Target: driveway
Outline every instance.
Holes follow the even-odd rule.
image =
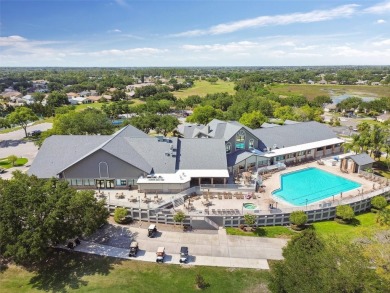
[[[105,226],[85,241],[85,245],[80,247],[80,251],[113,256],[118,253],[121,258],[127,255],[129,246],[132,240],[137,241],[142,252],[137,259],[147,261],[155,261],[155,253],[158,246],[164,246],[166,250],[166,254],[170,256],[166,261],[172,263],[178,263],[180,246],[188,246],[193,264],[202,265],[211,265],[231,267],[268,268],[267,259],[277,260],[282,259],[282,249],[287,243],[286,239],[255,237],[247,237],[227,235],[226,230],[221,228],[217,233],[203,233],[159,231],[156,237],[150,239],[147,235],[147,229],[142,228],[113,225],[110,224]]]
[[[34,145],[34,143],[30,141],[26,141],[22,140],[25,136],[24,135],[24,130],[22,129],[8,133],[0,134],[0,158],[5,158],[11,155],[15,155],[18,157],[23,157],[29,159],[25,166],[7,169],[5,173],[1,174],[0,173],[0,177],[4,179],[11,179],[13,170],[19,170],[23,172],[27,171],[29,167],[32,163],[36,156],[38,152],[38,147]],[[52,123],[44,123],[36,125],[27,127],[28,132],[35,130],[39,130],[44,131],[52,127]]]

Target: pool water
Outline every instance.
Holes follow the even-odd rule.
[[[249,209],[253,210],[256,209],[256,205],[252,203],[244,203],[243,206],[245,209]]]
[[[338,195],[342,192],[353,190],[361,186],[361,184],[313,167],[281,175],[281,188],[273,192],[274,195],[293,205],[301,206],[328,198],[334,195]]]

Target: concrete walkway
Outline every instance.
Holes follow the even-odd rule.
[[[138,242],[140,250],[135,260],[155,262],[156,258],[155,252],[159,246],[164,246],[167,254],[164,262],[172,264],[179,264],[179,252],[181,246],[187,246],[191,255],[189,265],[199,265],[246,268],[269,269],[267,259],[282,259],[282,249],[287,243],[286,239],[235,236],[226,234],[226,230],[221,228],[217,233],[209,234],[162,231],[158,231],[156,238],[151,238],[147,237],[147,229],[143,228],[120,226],[124,229],[130,229],[129,234],[124,231],[119,229],[114,233],[121,237],[121,242],[110,241],[110,245],[89,241],[82,241],[82,244],[75,248],[76,251],[108,256],[128,259],[129,243],[133,240]],[[115,235],[108,235],[106,231],[101,231],[102,235],[114,239]],[[124,245],[123,238],[128,235],[128,243]]]

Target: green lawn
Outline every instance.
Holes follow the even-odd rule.
[[[369,212],[355,216],[355,220],[350,224],[341,224],[334,221],[333,220],[329,221],[317,222],[309,225],[309,228],[314,229],[321,236],[325,238],[330,237],[337,237],[344,240],[349,240],[363,236],[381,229],[387,229],[382,227],[376,223],[376,214]],[[270,227],[259,227],[255,232],[245,232],[238,228],[226,228],[227,234],[232,235],[259,237],[282,238],[289,238],[299,232],[295,232],[287,227],[278,226]]]
[[[308,85],[304,84],[300,85],[290,84],[278,84],[271,87],[270,86],[270,90],[275,93],[282,95],[296,94],[300,94],[306,97],[310,100],[317,96],[322,95],[328,95],[331,90],[335,95],[339,95],[348,94],[358,96],[367,96],[378,97],[389,96],[390,89],[389,86],[379,86],[357,85]]]
[[[75,111],[79,112],[80,111],[85,110],[83,109],[90,108],[101,109],[102,105],[106,103],[102,103],[98,102],[96,103],[84,104],[80,104],[75,106]]]
[[[13,167],[17,167],[25,165],[28,161],[28,159],[26,158],[18,158],[15,163],[14,166],[6,159],[8,158],[2,158],[4,159],[0,159],[0,168],[3,168],[8,169]]]
[[[271,226],[269,227],[258,227],[255,231],[247,232],[244,231],[238,228],[226,228],[226,231],[228,235],[248,236],[257,237],[283,238],[289,238],[297,233],[293,231],[287,227],[279,226]]]
[[[160,264],[135,261],[122,260],[78,253],[62,252],[58,255],[54,254],[50,261],[30,271],[20,267],[12,266],[0,273],[0,288],[2,293],[11,292],[37,292],[41,291],[58,292],[166,292],[195,292],[200,291],[195,288],[195,276],[200,273],[209,285],[205,292],[265,292],[270,272],[252,269],[237,269],[212,267]]]
[[[226,92],[230,94],[235,94],[234,85],[235,87],[234,82],[228,82],[220,80],[214,84],[211,84],[210,82],[202,80],[196,80],[193,87],[183,90],[173,92],[174,96],[181,99],[187,98],[189,96],[194,95],[198,95],[202,97],[206,96],[208,94],[222,93]]]

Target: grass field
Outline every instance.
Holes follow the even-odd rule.
[[[25,165],[28,161],[28,159],[26,158],[19,158],[15,161],[14,166],[12,165],[13,164],[6,159],[8,158],[2,158],[4,159],[0,159],[0,168],[3,168],[8,169],[12,167],[15,167],[21,166]]]
[[[91,255],[63,251],[59,254],[53,254],[51,260],[31,271],[13,265],[3,271],[0,275],[0,288],[2,293],[15,292],[38,292],[42,291],[57,292],[159,292],[194,292],[201,291],[195,287],[195,276],[200,273],[209,285],[205,291],[210,292],[267,292],[268,272],[254,269],[238,269],[226,268],[160,264],[116,259]]]
[[[235,94],[234,85],[235,87],[234,82],[228,82],[220,80],[214,84],[212,84],[207,81],[200,80],[196,81],[195,80],[194,86],[188,89],[173,92],[174,96],[181,99],[187,98],[189,96],[194,95],[198,95],[202,97],[206,96],[207,94],[222,93],[226,92],[229,94]]]
[[[299,85],[295,85],[279,84],[274,86],[270,87],[270,90],[275,93],[280,95],[299,94],[311,99],[317,96],[324,95],[329,95],[331,91],[335,95],[340,95],[347,94],[359,96],[380,97],[386,96],[390,96],[390,86],[379,86],[357,85],[304,85],[306,84]]]
[[[90,108],[101,109],[101,108],[104,103],[97,102],[99,103],[82,104],[76,105],[75,111],[79,112],[80,111],[85,110],[83,109]]]
[[[309,228],[314,229],[317,233],[319,235],[325,238],[330,237],[336,237],[346,241],[366,235],[385,228],[376,223],[376,215],[370,212],[358,215],[357,215],[354,221],[350,224],[340,224],[333,220],[329,221],[317,222],[310,225]],[[292,231],[287,227],[276,226],[274,227],[261,227],[252,232],[246,232],[236,228],[227,228],[226,230],[228,235],[234,235],[258,237],[285,238],[289,238],[299,232]]]

